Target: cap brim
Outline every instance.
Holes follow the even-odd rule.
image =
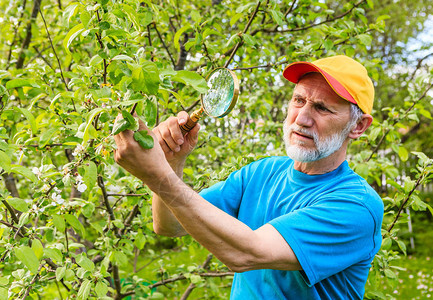
[[[286,67],[283,72],[283,76],[288,80],[294,83],[298,83],[301,77],[307,73],[316,72],[320,73],[325,79],[333,90],[341,97],[350,102],[354,104],[358,104],[354,98],[346,89],[342,84],[329,74],[313,64],[308,62],[294,62]]]

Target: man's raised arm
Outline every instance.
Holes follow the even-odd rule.
[[[198,124],[184,137],[181,132],[179,126],[186,123],[188,116],[187,112],[180,112],[177,118],[172,117],[159,124],[153,131],[158,140],[160,145],[164,152],[167,160],[174,171],[181,180],[183,176],[183,170],[186,158],[190,154],[197,144],[198,136],[200,125]],[[158,195],[154,192],[152,203],[153,223],[154,231],[158,234],[173,237],[182,236],[187,234],[176,218]]]

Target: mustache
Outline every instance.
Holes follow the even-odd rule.
[[[316,132],[312,130],[307,129],[299,126],[295,124],[291,124],[290,126],[287,126],[287,133],[290,134],[294,131],[295,131],[302,134],[307,136],[313,138],[314,142],[317,142],[318,140],[318,136]]]

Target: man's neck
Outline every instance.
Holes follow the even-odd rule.
[[[309,175],[316,175],[328,173],[336,169],[345,161],[346,157],[346,150],[347,148],[343,145],[339,150],[329,156],[313,162],[303,162],[295,161],[294,166],[295,170],[296,170]]]

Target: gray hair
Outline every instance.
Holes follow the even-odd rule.
[[[355,104],[351,103],[350,108],[350,117],[351,117],[345,129],[348,129],[348,132],[360,121],[362,116],[364,115],[364,112]]]

